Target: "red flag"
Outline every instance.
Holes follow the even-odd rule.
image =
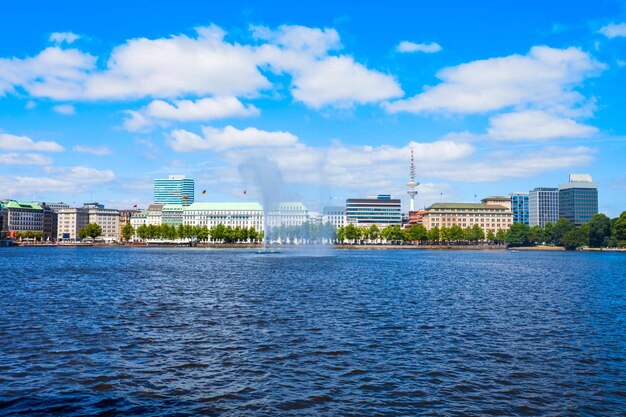
[[[138,206],[136,203],[133,207],[133,208],[137,208]]]

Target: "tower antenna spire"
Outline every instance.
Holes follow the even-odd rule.
[[[415,211],[415,197],[418,193],[415,187],[419,186],[419,182],[416,181],[415,176],[414,151],[413,147],[411,147],[411,151],[409,173],[409,180],[407,183],[408,188],[407,193],[410,199],[410,212]]]

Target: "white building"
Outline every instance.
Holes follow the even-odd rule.
[[[548,187],[539,187],[529,191],[529,224],[531,227],[537,225],[544,227],[548,222],[555,224],[559,218],[559,192],[558,188]]]
[[[259,203],[249,202],[242,203],[220,202],[196,202],[187,207],[184,207],[182,220],[184,225],[199,226],[207,226],[209,229],[220,224],[224,226],[254,228],[258,231],[263,230],[263,208]]]
[[[140,226],[148,224],[147,223],[147,210],[144,209],[136,213],[133,213],[130,218],[130,223],[135,230]]]
[[[308,221],[308,211],[302,202],[282,202],[270,207],[269,206],[267,223],[268,227],[273,227],[282,225],[285,226],[300,226]]]
[[[149,225],[154,225],[159,226],[162,224],[163,214],[163,204],[150,204],[147,209],[146,224]]]
[[[328,223],[332,224],[336,228],[343,227],[346,223],[345,206],[328,206],[323,209],[322,221],[324,224]]]

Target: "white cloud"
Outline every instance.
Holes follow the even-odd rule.
[[[0,94],[15,93],[17,89],[22,89],[31,96],[64,100],[75,99],[84,100],[154,98],[178,98],[186,95],[209,96],[254,97],[273,87],[262,72],[268,70],[291,77],[291,88],[295,99],[313,108],[328,106],[348,107],[358,104],[372,103],[402,96],[403,92],[393,76],[369,68],[347,55],[330,55],[342,47],[336,30],[284,25],[275,30],[264,27],[251,27],[252,32],[259,44],[245,45],[224,41],[225,32],[217,26],[196,28],[196,36],[180,35],[156,39],[134,38],[114,48],[103,67],[96,66],[97,58],[76,49],[48,48],[33,57],[0,59]],[[138,124],[131,120],[129,125]]]
[[[565,138],[588,138],[598,133],[598,129],[592,126],[580,124],[571,119],[557,117],[546,112],[538,111],[523,111],[497,115],[490,118],[490,126],[487,130],[488,137],[499,140],[543,140]]]
[[[549,171],[570,169],[585,166],[593,161],[594,149],[586,147],[565,148],[559,147],[550,147],[525,153],[511,152],[506,155],[499,154],[495,155],[488,155],[481,160],[462,163],[451,166],[434,166],[429,169],[429,176],[444,179],[462,182],[495,182],[513,179],[534,177]]]
[[[65,115],[75,115],[75,109],[73,105],[65,104],[63,105],[59,105],[53,106],[53,111],[60,114]]]
[[[620,24],[611,23],[601,28],[598,32],[602,34],[608,38],[611,39],[618,37],[626,37],[626,23],[618,23]]]
[[[625,67],[626,65],[626,61],[622,60],[617,60],[617,65],[620,67]]]
[[[85,145],[76,145],[72,148],[74,152],[82,153],[91,154],[98,156],[109,156],[113,154],[112,150],[105,146],[99,146],[97,147]]]
[[[0,149],[12,151],[28,151],[51,152],[60,152],[64,151],[64,148],[56,142],[48,141],[41,141],[37,142],[25,136],[19,136],[0,133]]]
[[[396,51],[400,53],[412,53],[416,52],[431,53],[435,53],[439,52],[443,49],[439,44],[435,42],[427,43],[416,43],[408,41],[401,41],[396,47]]]
[[[126,111],[127,116],[124,122],[124,127],[130,131],[145,131],[156,124],[165,125],[165,121],[203,121],[235,117],[245,117],[256,116],[260,114],[259,109],[253,105],[244,105],[241,101],[234,97],[217,97],[213,98],[205,98],[194,101],[192,100],[177,100],[171,103],[161,100],[154,100],[145,107],[137,111],[130,110]]]
[[[0,176],[0,188],[7,194],[14,196],[29,196],[35,193],[83,193],[93,186],[100,185],[113,181],[115,174],[109,170],[98,170],[91,167],[78,167],[64,168],[46,167],[45,171],[46,175],[41,177],[29,176]]]
[[[53,42],[57,44],[61,44],[63,43],[70,44],[74,42],[80,38],[80,36],[75,34],[71,32],[55,32],[51,34],[49,38],[50,42]]]
[[[297,137],[288,132],[277,131],[273,132],[265,131],[250,127],[242,130],[237,129],[232,126],[227,126],[222,129],[207,127],[202,127],[203,137],[186,130],[176,130],[172,131],[169,139],[170,146],[177,152],[189,152],[213,149],[214,150],[222,150],[234,148],[257,147],[276,147],[293,145],[298,141]]]
[[[320,29],[296,25],[281,25],[276,30],[272,30],[264,26],[251,26],[251,30],[255,38],[275,44],[288,50],[299,51],[311,54],[315,56],[322,56],[331,50],[338,50],[342,48],[339,35],[335,29],[329,28]]]
[[[52,159],[43,155],[39,154],[25,153],[27,154],[9,153],[0,154],[0,164],[7,165],[48,165],[52,163]]]
[[[526,55],[513,55],[501,58],[481,60],[446,68],[438,72],[437,77],[443,81],[435,86],[425,88],[424,92],[413,97],[384,104],[389,113],[408,112],[412,113],[435,112],[458,113],[482,113],[514,107],[522,108],[557,109],[561,112],[573,111],[585,102],[584,97],[574,89],[586,79],[599,73],[605,66],[592,58],[589,54],[577,48],[557,49],[544,46],[536,46]]]

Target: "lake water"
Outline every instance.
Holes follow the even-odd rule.
[[[266,415],[585,415],[614,416],[626,413],[626,253],[598,253],[471,251],[339,251],[313,256],[262,255],[242,250],[103,248],[0,248],[0,415]]]

